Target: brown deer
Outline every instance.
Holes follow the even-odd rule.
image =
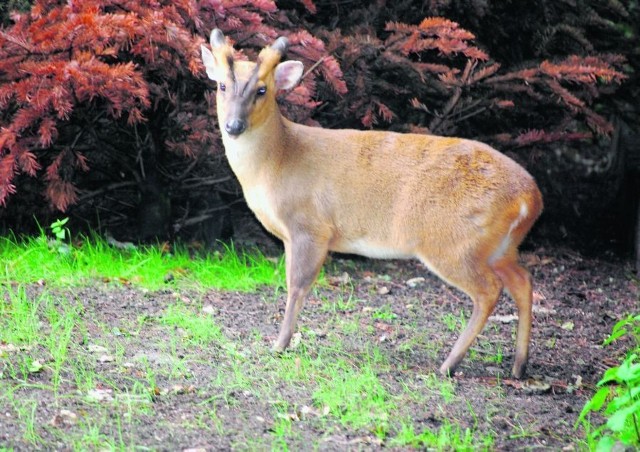
[[[502,289],[506,288],[515,301],[519,317],[513,375],[521,379],[526,369],[532,319],[532,285],[530,275],[518,262],[518,247],[542,211],[541,194],[533,178],[517,163],[487,145],[467,139],[379,131],[337,130],[306,126],[291,122],[282,116],[276,102],[276,92],[293,88],[303,76],[303,64],[298,61],[281,61],[289,42],[283,36],[261,51],[256,62],[234,60],[234,50],[217,28],[210,35],[211,50],[202,45],[202,57],[208,76],[217,83],[217,115],[227,158],[242,187],[248,205],[266,229],[284,242],[288,295],[284,319],[274,349],[281,352],[289,345],[303,302],[329,251],[357,254],[375,258],[417,258],[442,279],[466,293],[473,300],[473,312],[467,325],[439,370],[444,375],[452,374],[493,311]]]

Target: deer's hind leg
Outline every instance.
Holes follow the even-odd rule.
[[[456,341],[450,353],[441,366],[439,371],[444,375],[451,375],[465,356],[472,343],[484,327],[496,304],[503,287],[501,280],[487,262],[487,258],[481,259],[469,259],[473,262],[481,262],[472,267],[461,265],[457,267],[450,267],[445,264],[436,265],[421,256],[421,260],[439,276],[444,280],[466,293],[471,299],[473,303],[473,309],[472,314],[465,328]]]
[[[532,288],[531,277],[528,271],[517,263],[517,255],[515,251],[492,264],[492,267],[515,302],[518,313],[518,326],[516,338],[516,350],[512,373],[515,378],[522,378],[525,373],[528,360],[530,338],[532,323]]]

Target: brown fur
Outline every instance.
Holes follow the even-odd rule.
[[[242,186],[249,206],[266,228],[284,242],[286,255],[288,298],[284,321],[275,347],[279,350],[286,348],[294,331],[298,311],[329,250],[386,258],[418,258],[443,279],[468,294],[474,303],[473,316],[440,369],[445,374],[453,371],[485,324],[503,288],[507,288],[515,301],[519,315],[516,353],[513,374],[522,378],[527,363],[531,320],[532,289],[529,273],[518,264],[517,248],[542,210],[542,197],[532,177],[514,161],[486,145],[465,139],[374,131],[337,130],[309,127],[291,122],[281,116],[275,100],[278,53],[267,48],[261,53],[258,86],[267,86],[267,93],[246,107],[247,130],[235,138],[223,132],[223,139],[230,164]],[[218,118],[222,126],[237,100],[218,92]],[[255,63],[235,61],[234,76],[239,82],[247,80],[255,69]]]

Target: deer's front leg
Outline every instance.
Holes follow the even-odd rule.
[[[315,280],[320,270],[328,252],[328,241],[304,233],[294,234],[291,240],[285,241],[286,277],[288,293],[284,318],[277,341],[274,345],[274,351],[283,351],[289,344],[295,329],[298,314],[302,307],[306,296],[312,284]]]

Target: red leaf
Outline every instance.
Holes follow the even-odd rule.
[[[8,195],[15,193],[15,186],[11,183],[16,172],[15,154],[7,154],[0,159],[0,205],[6,206],[6,199]]]
[[[317,10],[313,0],[300,0],[300,1],[310,13],[315,14],[316,14]]]
[[[380,102],[376,100],[374,102],[377,107],[378,113],[387,123],[391,122],[395,116],[395,115],[388,106],[387,106]]]
[[[36,156],[32,153],[28,151],[24,150],[23,152],[18,153],[17,162],[19,165],[21,170],[31,176],[36,176],[36,172],[41,168],[40,164],[37,161]]]
[[[58,132],[56,127],[56,123],[53,119],[49,117],[45,117],[42,121],[38,130],[39,138],[40,145],[44,148],[49,147],[57,136]]]
[[[55,208],[63,212],[71,205],[77,202],[77,191],[74,185],[70,182],[58,179],[59,180],[50,181],[45,191],[45,194],[47,198]]]

